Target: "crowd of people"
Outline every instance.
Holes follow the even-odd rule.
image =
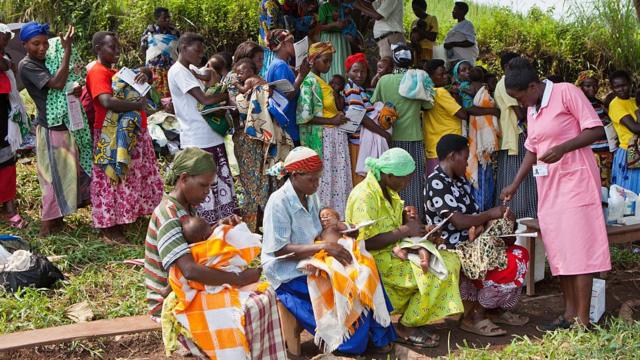
[[[433,58],[439,25],[423,0],[411,1],[415,19],[408,34],[404,33],[402,0],[352,1],[262,0],[258,42],[245,41],[231,54],[223,52],[206,57],[203,36],[174,29],[168,9],[156,8],[155,22],[146,29],[140,41],[146,64],[134,70],[133,83],[125,81],[116,67],[121,50],[116,32],[95,32],[90,42],[97,58],[88,64],[80,59],[74,46],[75,30],[71,25],[63,36],[50,39],[48,24],[25,23],[18,34],[28,54],[16,65],[3,51],[14,33],[0,23],[0,201],[11,226],[22,229],[27,223],[16,207],[16,151],[30,126],[14,79],[18,75],[36,106],[35,128],[37,173],[42,193],[40,236],[47,236],[64,228],[63,218],[83,206],[91,206],[93,224],[108,243],[126,243],[125,226],[151,214],[145,245],[145,280],[150,315],[162,320],[167,350],[180,343],[196,354],[278,359],[285,355],[275,298],[327,349],[356,355],[368,350],[388,353],[394,341],[422,348],[438,346],[439,337],[424,329],[425,325],[462,313],[461,329],[484,336],[506,335],[500,324],[525,325],[529,319],[512,311],[518,303],[528,266],[528,250],[499,235],[513,234],[514,218],[538,217],[552,274],[560,277],[566,312],[545,328],[554,329],[589,323],[592,274],[611,269],[599,187],[615,184],[640,193],[638,103],[630,74],[620,69],[609,74],[610,93],[594,71],[581,72],[574,85],[543,80],[529,61],[511,51],[500,54],[502,76],[477,65],[478,45],[466,2],[456,2],[451,15],[459,22],[444,37],[445,58]],[[340,282],[332,280],[327,289],[319,289],[320,280],[298,262],[311,258],[328,265],[335,277],[355,262],[366,273],[370,288],[356,284],[362,304],[347,309],[351,317],[320,316],[317,298]],[[164,111],[178,119],[181,147],[162,181],[146,115]],[[247,267],[258,253],[237,238],[261,231],[261,268]],[[379,57],[373,61],[362,52],[367,46],[361,31],[371,22]],[[296,69],[294,42],[308,36],[308,56]],[[230,134],[239,168],[237,180],[232,174],[224,138]],[[367,224],[357,231],[332,229],[331,216],[352,225]],[[354,112],[365,112],[354,133],[342,130]],[[399,245],[408,238],[437,244],[440,250],[423,243],[420,251]],[[611,123],[618,136],[618,149],[612,149],[603,128]],[[338,343],[330,341],[327,326],[336,326],[346,334]],[[279,91],[270,83],[288,80],[291,91]],[[390,312],[402,314],[397,325],[386,320]],[[153,85],[148,96],[137,90],[145,84]],[[344,235],[353,240],[347,248],[338,239]],[[218,241],[197,251],[198,242]],[[262,275],[269,286],[255,287]]]

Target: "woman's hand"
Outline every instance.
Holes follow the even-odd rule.
[[[82,94],[82,86],[78,85],[74,87],[72,93],[75,97],[80,98]]]
[[[561,144],[562,145],[558,145],[551,148],[541,156],[538,160],[549,164],[554,163],[560,160],[567,151],[566,151],[565,147]]]
[[[510,201],[517,191],[517,187],[516,187],[512,184],[503,189],[500,194],[500,199],[504,201]]]
[[[341,245],[337,243],[324,243],[323,249],[331,256],[332,256],[345,266],[352,263],[352,258],[350,253]]]
[[[144,72],[140,72],[135,76],[134,81],[139,84],[143,84],[149,81],[149,79],[145,73]]]
[[[346,123],[348,119],[343,112],[339,112],[337,115],[331,118],[331,123],[336,126],[339,126]]]
[[[516,219],[515,215],[510,208],[507,208],[503,216],[504,218],[508,220],[515,221]]]
[[[259,281],[262,272],[262,268],[250,268],[245,270],[238,274],[239,276],[239,286],[245,286],[256,282]]]
[[[234,214],[222,219],[218,221],[218,226],[224,225],[228,225],[235,226],[243,222],[241,217],[237,215]]]
[[[64,36],[60,33],[61,44],[65,52],[67,52],[71,51],[71,47],[75,33],[75,27],[70,25],[65,35]]]
[[[480,225],[478,226],[474,226],[469,229],[469,240],[470,242],[473,241],[481,235],[484,231],[484,226]]]
[[[499,219],[505,216],[508,210],[507,206],[502,205],[494,207],[488,210],[489,216],[490,214],[491,219]]]
[[[417,220],[410,220],[405,224],[399,227],[404,237],[421,237],[425,235],[426,231],[425,226]]]

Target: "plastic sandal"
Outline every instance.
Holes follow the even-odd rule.
[[[13,217],[9,218],[9,222],[11,227],[18,229],[23,229],[27,226],[27,222],[18,214],[15,214]]]

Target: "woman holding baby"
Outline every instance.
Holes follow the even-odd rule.
[[[317,152],[305,147],[297,147],[291,151],[284,162],[277,170],[289,178],[282,187],[271,195],[265,209],[262,256],[265,277],[275,289],[279,300],[296,319],[303,328],[316,336],[316,343],[322,346],[327,334],[315,331],[325,329],[328,322],[334,322],[335,318],[324,318],[317,312],[313,312],[317,301],[312,302],[310,284],[314,282],[313,276],[308,276],[298,265],[299,261],[313,257],[319,253],[326,254],[325,258],[331,258],[337,261],[333,268],[344,269],[354,265],[354,256],[344,247],[334,241],[315,241],[324,232],[320,217],[321,207],[317,192],[319,188],[324,164]],[[383,297],[383,307],[369,312],[354,320],[358,323],[346,324],[349,334],[336,350],[348,354],[362,354],[371,341],[376,352],[387,352],[391,350],[391,342],[395,340],[395,332],[392,325],[388,322],[385,327],[373,319],[375,311],[386,312],[390,307]],[[329,351],[335,350],[329,346]]]
[[[204,233],[213,234],[205,241],[188,244],[194,240],[186,231],[194,220],[195,210],[208,194],[211,186],[216,180],[217,167],[212,156],[206,151],[190,146],[177,154],[165,180],[174,189],[165,196],[152,214],[145,242],[145,281],[149,314],[163,323],[163,336],[167,353],[178,349],[178,342],[196,356],[219,358],[281,359],[286,357],[276,306],[275,292],[269,287],[258,293],[255,286],[261,275],[261,269],[237,265],[250,263],[242,244],[252,237],[245,224],[240,224],[237,216],[222,220],[219,226]],[[233,233],[240,233],[243,241],[235,241]],[[256,256],[260,249],[257,244],[251,253]],[[191,329],[209,329],[191,333]]]

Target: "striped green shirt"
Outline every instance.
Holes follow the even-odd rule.
[[[162,201],[156,208],[151,216],[145,241],[145,285],[147,289],[147,302],[150,315],[160,317],[164,298],[162,294],[164,290],[168,285],[168,271],[171,265],[179,258],[190,251],[187,243],[183,236],[181,220],[189,214],[176,200],[168,195],[165,195]]]

